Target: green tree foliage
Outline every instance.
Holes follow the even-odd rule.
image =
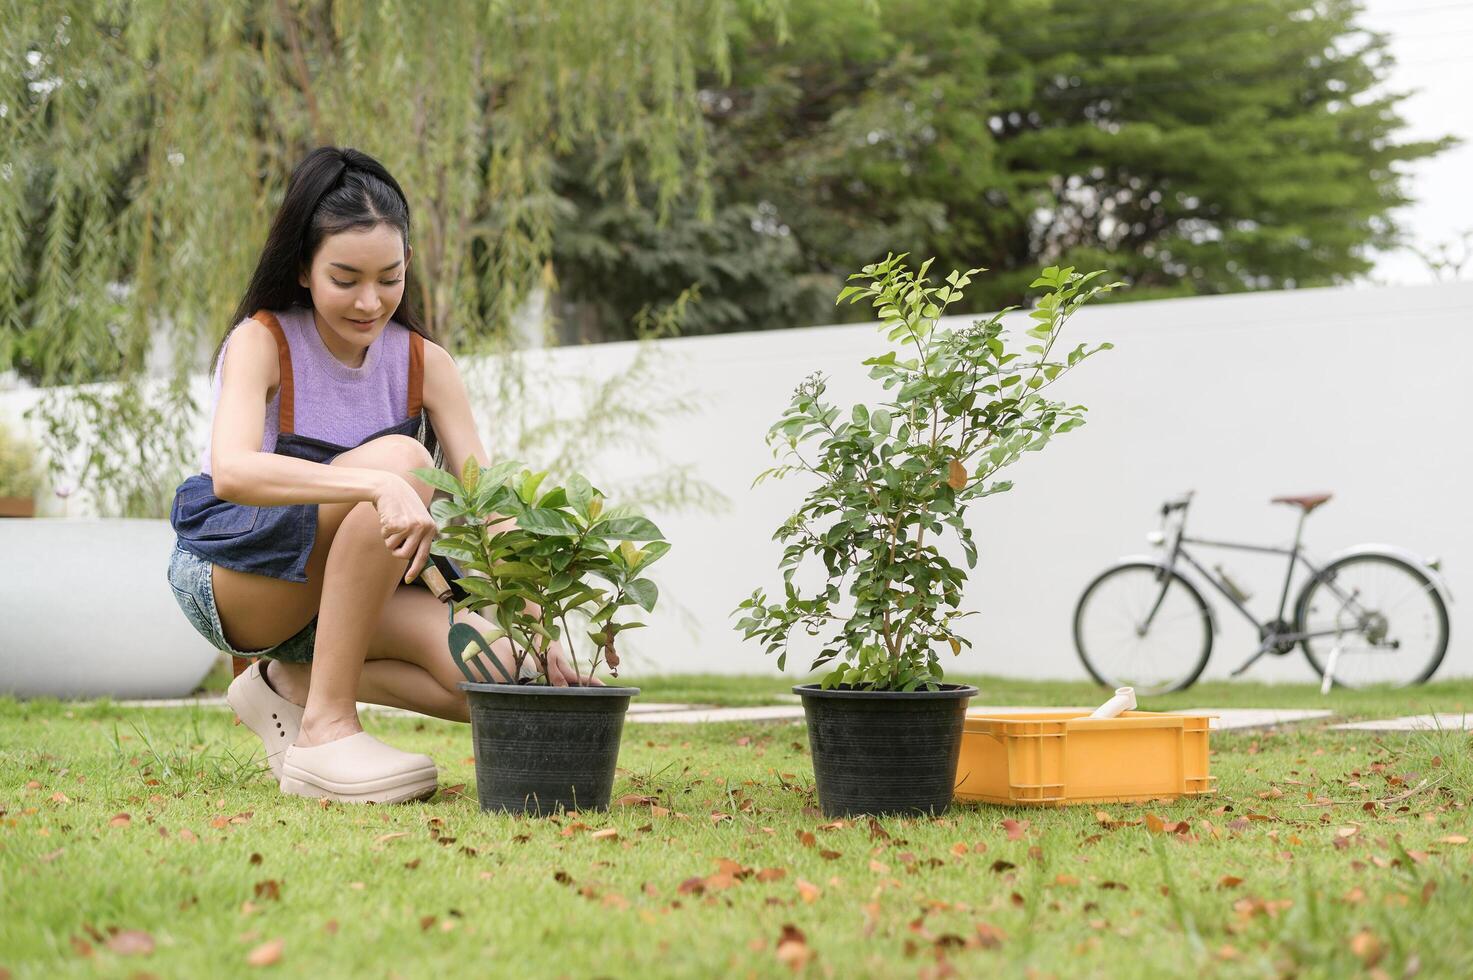
[[[576,184],[569,193],[575,223],[590,213],[616,251],[589,263],[590,247],[560,255],[559,278],[576,299],[617,306],[602,323],[615,333],[633,306],[663,302],[683,284],[700,282],[702,303],[690,312],[693,329],[766,327],[771,309],[802,310],[788,322],[821,322],[844,274],[893,250],[935,255],[943,268],[982,264],[993,272],[967,300],[972,312],[1022,301],[1038,265],[1108,266],[1132,284],[1130,299],[1343,283],[1370,269],[1369,251],[1396,241],[1395,208],[1407,202],[1397,167],[1449,145],[1404,140],[1397,95],[1384,89],[1391,62],[1385,37],[1358,28],[1352,0],[1139,0],[1110,6],[1082,0],[795,0],[788,8],[789,41],[760,24],[740,23],[732,31],[730,83],[708,77],[701,97],[712,150],[717,215],[758,208],[763,219],[747,234],[708,232],[704,250],[692,249],[694,213],[658,230],[616,193],[590,202]],[[780,260],[791,277],[773,297],[743,277],[712,274]],[[780,229],[786,252],[777,255],[761,229]]]
[[[157,0],[0,0],[0,339],[0,365],[42,382],[96,380],[124,375],[143,364],[152,330],[173,329],[187,351],[201,335],[218,339],[244,287],[292,167],[313,145],[354,145],[380,158],[406,189],[413,214],[417,298],[431,328],[456,350],[496,337],[531,288],[541,281],[553,231],[555,160],[576,145],[617,149],[621,182],[639,179],[655,210],[668,209],[703,186],[708,160],[695,94],[698,62],[721,74],[730,14],[759,15],[727,0],[485,3],[477,0],[379,0],[373,3],[332,3],[325,0],[234,0],[173,4]],[[781,11],[776,0],[753,0],[764,11]]]

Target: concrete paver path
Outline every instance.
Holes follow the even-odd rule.
[[[1473,731],[1473,713],[1445,713],[1407,716],[1389,719],[1362,721],[1331,726],[1337,730],[1384,731],[1423,731],[1436,730]]]

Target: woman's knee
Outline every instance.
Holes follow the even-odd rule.
[[[413,469],[433,467],[433,458],[424,445],[409,436],[401,435],[389,435],[373,440],[340,455],[333,460],[333,465],[344,465],[387,470],[409,476]]]

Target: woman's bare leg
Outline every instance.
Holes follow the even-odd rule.
[[[446,639],[448,624],[444,606],[423,588],[400,586],[389,599],[371,639],[358,692],[358,700],[404,708],[443,719],[465,722],[469,720],[466,696],[457,686],[464,678],[451,660]],[[271,663],[268,680],[283,696],[299,704],[306,704],[314,674],[307,664]],[[455,621],[466,623],[485,633],[492,625],[477,614],[457,613]],[[493,645],[493,651],[502,655],[505,642]],[[502,658],[511,669],[509,656]]]
[[[356,715],[358,686],[369,639],[389,599],[407,569],[407,563],[391,555],[383,541],[376,511],[370,503],[318,505],[318,534],[307,564],[307,583],[297,583],[213,567],[215,599],[230,645],[241,650],[263,649],[287,639],[318,615],[318,627],[310,687],[298,745],[311,746],[362,731]],[[381,469],[405,476],[427,502],[432,489],[408,474],[416,467],[432,465],[427,451],[417,442],[405,436],[389,436],[341,454],[333,464]]]
[[[451,721],[468,722],[465,697],[461,691],[448,691],[429,673],[412,663],[395,659],[365,660],[359,684],[358,701],[400,708]],[[296,705],[305,705],[310,687],[311,665],[304,663],[290,663],[267,660],[266,667],[268,684],[279,694]]]

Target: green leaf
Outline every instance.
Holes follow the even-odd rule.
[[[481,474],[481,467],[475,456],[471,455],[466,457],[461,470],[461,481],[466,497],[474,496]]]
[[[536,499],[538,488],[547,475],[547,471],[535,472],[526,471],[522,474],[522,478],[517,489],[520,498],[530,504]]]
[[[636,579],[627,583],[625,587],[626,595],[632,598],[647,612],[652,612],[658,597],[658,589],[655,583],[648,579]]]
[[[617,550],[620,555],[624,560],[626,565],[631,569],[636,568],[644,557],[644,552],[640,550],[630,541],[627,540],[622,542]]]
[[[578,513],[585,518],[589,516],[588,510],[594,496],[594,491],[591,485],[582,475],[574,473],[566,481],[566,493],[568,502],[574,509]]]
[[[612,518],[594,525],[589,532],[590,536],[608,539],[624,539],[632,541],[651,541],[663,538],[661,531],[648,519],[641,517],[624,517],[622,518]]]
[[[453,475],[437,468],[416,468],[411,471],[413,475],[432,487],[454,495],[463,495],[461,484]]]
[[[534,534],[575,536],[580,532],[567,516],[557,510],[531,508],[516,518],[517,527]]]
[[[463,517],[467,514],[466,508],[456,503],[451,499],[440,498],[433,501],[429,509],[431,515],[439,526],[443,527],[457,519]]]

